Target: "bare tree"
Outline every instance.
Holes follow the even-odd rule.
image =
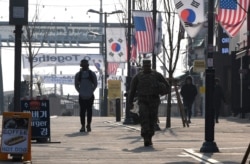
[[[37,4],[36,6],[35,13],[32,19],[31,23],[25,26],[24,30],[23,41],[27,48],[27,56],[30,66],[29,64],[30,73],[29,88],[30,94],[29,92],[30,97],[33,97],[33,83],[34,85],[33,78],[33,68],[35,67],[33,64],[34,57],[36,57],[40,50],[42,46],[41,44],[40,47],[37,40],[35,40],[35,33],[38,28],[39,28],[37,24],[37,23],[39,19],[39,5]],[[41,42],[43,42],[45,38],[46,38],[49,32],[49,30],[45,31]],[[41,89],[39,89],[39,95],[40,94],[42,94]],[[38,85],[38,89],[41,85],[40,84],[36,84]]]
[[[184,30],[180,23],[179,19],[175,11],[175,7],[173,2],[168,0],[159,0],[157,4],[157,12],[162,12],[164,22],[163,23],[164,27],[166,27],[166,31],[162,32],[165,33],[165,40],[162,41],[162,45],[165,52],[167,56],[166,61],[164,61],[159,57],[161,56],[157,56],[159,61],[161,61],[168,73],[168,77],[171,88],[172,88],[173,84],[173,79],[174,79],[173,75],[176,69],[180,54],[181,49],[181,41],[184,37]],[[153,0],[136,0],[132,2],[135,4],[134,10],[141,10],[152,11],[152,5]],[[167,106],[166,127],[167,128],[171,127],[171,109],[172,103],[171,105],[172,94],[170,93],[167,100],[168,104]],[[140,60],[140,55],[139,58]]]
[[[164,3],[164,9],[165,13],[164,15],[166,27],[166,31],[167,35],[165,42],[167,44],[163,44],[163,47],[167,55],[167,60],[168,66],[165,65],[165,69],[166,69],[168,73],[168,77],[171,88],[172,88],[173,84],[173,79],[174,79],[173,75],[176,69],[180,54],[181,41],[184,37],[184,30],[181,25],[179,21],[175,21],[179,19],[176,19],[177,14],[175,13],[175,9],[173,3],[169,3],[169,1],[168,0],[164,0],[163,5]],[[167,114],[166,127],[167,128],[171,127],[171,100],[172,96],[170,91],[170,93],[168,96]],[[165,47],[169,46],[168,47],[168,48]]]

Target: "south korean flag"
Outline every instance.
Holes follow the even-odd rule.
[[[127,58],[127,49],[126,44],[125,29],[123,28],[107,28],[106,31],[106,35],[107,57],[107,61],[110,62],[126,62]]]
[[[208,20],[207,19],[204,12],[204,0],[174,0],[175,6],[176,9],[180,19],[181,23],[188,35],[192,38],[194,38],[199,32],[203,27],[204,23]]]

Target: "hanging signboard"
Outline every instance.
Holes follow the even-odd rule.
[[[205,66],[206,68],[205,60],[196,60],[194,61],[193,70],[195,72],[199,72],[197,73],[201,72],[205,72]]]
[[[50,141],[50,121],[49,104],[49,100],[21,100],[21,110],[24,112],[30,112],[32,117],[31,124],[31,128],[32,130],[31,135],[33,140],[45,139],[49,139]]]
[[[2,153],[11,154],[25,154],[30,153],[30,140],[31,134],[30,136],[31,130],[30,125],[31,117],[30,113],[14,112],[4,112],[3,114],[2,127],[1,149],[1,155]]]
[[[121,81],[119,80],[108,80],[108,97],[109,99],[113,99],[121,97]]]

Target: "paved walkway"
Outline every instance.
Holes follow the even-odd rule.
[[[215,125],[215,140],[220,152],[216,153],[200,153],[200,149],[204,141],[204,118],[193,118],[189,128],[183,128],[181,119],[176,117],[171,119],[171,128],[165,129],[166,118],[160,116],[160,123],[161,131],[157,131],[153,139],[153,147],[144,147],[142,138],[140,136],[140,129],[139,125],[123,125],[123,122],[116,122],[114,117],[93,117],[92,133],[79,133],[80,126],[79,121],[79,117],[61,116],[51,118],[51,143],[32,143],[32,164],[84,164],[82,163],[96,164],[170,164],[221,163],[228,164],[236,164],[241,163],[245,152],[250,141],[250,119],[241,119],[233,117],[224,118],[220,119],[220,123]],[[0,161],[0,164],[9,163],[5,161]],[[15,164],[22,162],[10,162]],[[249,156],[248,163],[250,158]]]

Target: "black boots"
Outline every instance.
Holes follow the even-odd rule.
[[[85,132],[85,126],[82,126],[80,130],[80,132]]]
[[[152,137],[144,137],[144,145],[145,147],[152,146],[153,145],[152,141]]]
[[[91,132],[91,128],[90,124],[87,124],[86,128],[87,130],[87,132]],[[83,125],[80,130],[80,132],[86,132],[85,129],[85,125]]]
[[[91,132],[91,127],[89,123],[86,127],[87,128],[87,132]]]

